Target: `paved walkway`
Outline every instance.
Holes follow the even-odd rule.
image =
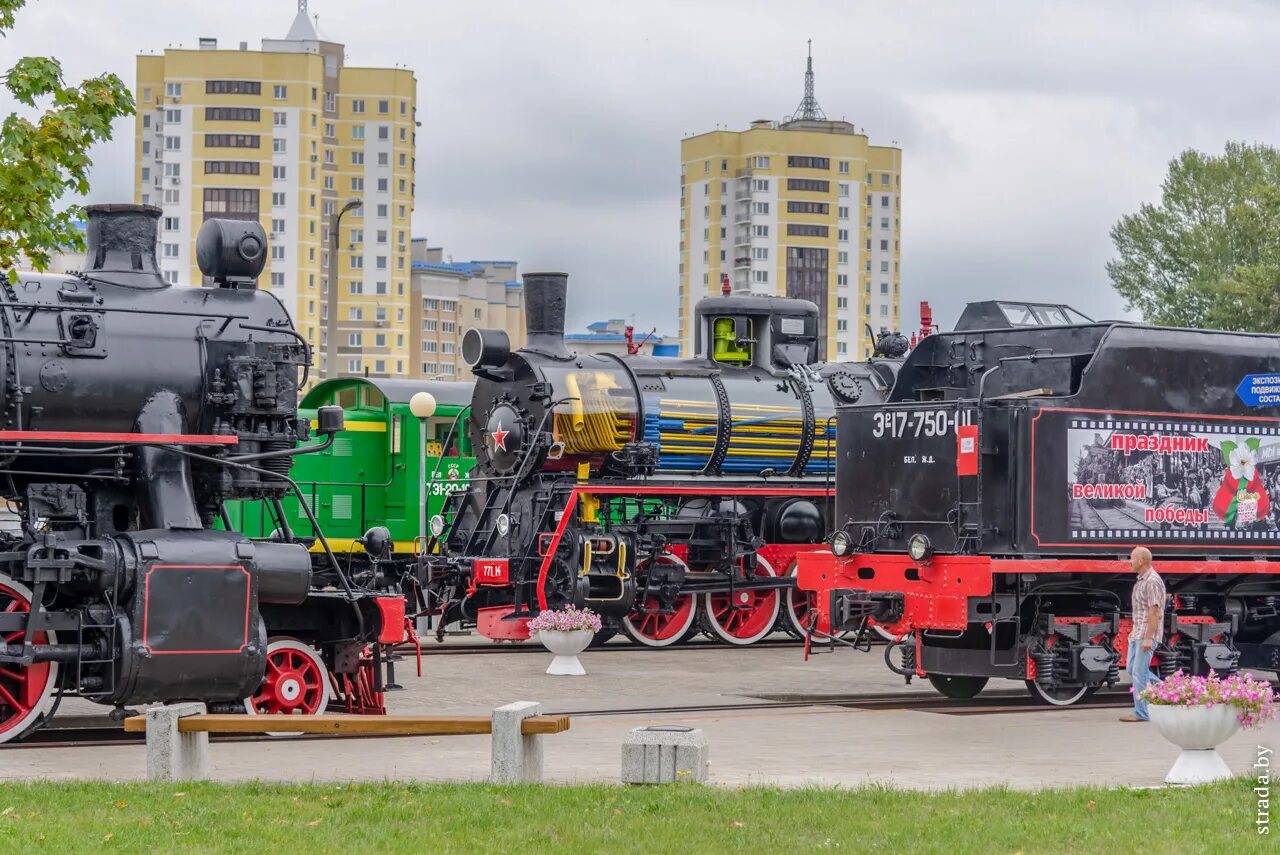
[[[749,703],[760,696],[812,696],[816,705],[775,709],[577,717],[568,733],[545,738],[547,776],[556,782],[618,781],[621,742],[628,728],[651,723],[678,723],[704,728],[711,745],[711,780],[724,785],[856,785],[872,781],[923,789],[1000,784],[1021,788],[1090,783],[1143,786],[1160,784],[1177,753],[1150,725],[1120,724],[1115,708],[1086,708],[1035,712],[952,715],[935,708],[928,710],[858,710],[823,705],[821,700],[844,694],[900,693],[903,681],[886,670],[879,652],[823,654],[804,664],[798,649],[743,650],[720,647],[694,650],[591,652],[582,658],[590,674],[584,678],[553,678],[541,673],[549,657],[543,653],[466,654],[424,657],[425,678],[414,677],[411,660],[402,664],[398,677],[407,689],[388,695],[392,713],[477,713],[514,700],[539,700],[546,711],[622,710],[695,704],[708,706]],[[489,773],[489,737],[312,740],[294,739],[216,744],[211,748],[215,779],[338,780],[358,779],[481,780]],[[135,744],[104,747],[0,750],[0,778],[53,777],[144,778],[144,748]],[[1280,750],[1280,722],[1260,730],[1237,733],[1221,752],[1236,773],[1247,773],[1261,745]],[[1022,692],[1019,683],[990,684],[991,693]],[[934,697],[927,684],[909,689]],[[98,711],[84,703],[67,712]]]

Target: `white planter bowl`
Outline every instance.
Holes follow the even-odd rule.
[[[591,630],[559,631],[540,630],[538,634],[539,641],[555,656],[546,671],[548,675],[582,676],[587,673],[577,657],[589,646],[594,634]]]
[[[1230,769],[1215,749],[1229,738],[1240,728],[1237,708],[1224,704],[1211,707],[1195,705],[1169,705],[1149,704],[1148,711],[1150,720],[1167,740],[1183,749],[1165,781],[1171,784],[1198,784],[1231,778]]]

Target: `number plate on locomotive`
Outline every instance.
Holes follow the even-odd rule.
[[[473,564],[473,576],[477,585],[509,585],[509,567],[507,559],[500,559],[488,558],[486,559],[474,559]]]

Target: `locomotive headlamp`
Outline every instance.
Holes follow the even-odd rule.
[[[835,556],[840,557],[846,555],[850,550],[852,546],[852,540],[849,534],[845,530],[841,530],[834,533],[830,542],[832,551]]]
[[[913,561],[920,562],[928,560],[931,556],[933,551],[931,543],[929,539],[926,535],[917,533],[911,536],[908,542],[908,554]]]
[[[505,513],[501,513],[496,520],[496,529],[499,536],[506,537],[510,530],[510,517]]]
[[[436,412],[437,406],[437,402],[435,398],[431,393],[423,391],[414,394],[410,399],[409,404],[410,410],[413,416],[419,419],[425,419],[431,417]]]
[[[445,529],[445,521],[442,515],[436,514],[431,517],[429,523],[429,530],[432,536],[437,538],[441,537]]]

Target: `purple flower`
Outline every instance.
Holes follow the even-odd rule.
[[[570,632],[580,630],[599,632],[603,626],[599,615],[589,609],[578,609],[572,605],[564,609],[543,611],[529,621],[529,630],[534,631],[551,631]]]

